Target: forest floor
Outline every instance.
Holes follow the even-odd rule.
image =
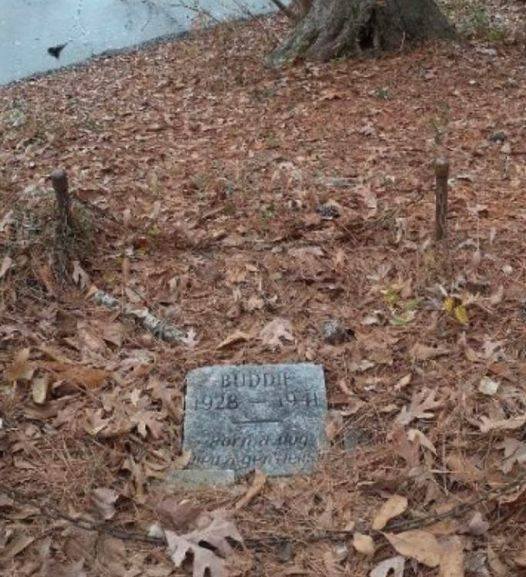
[[[170,559],[157,524],[180,535],[199,525],[191,540],[220,546],[215,553],[193,543],[195,576],[208,565],[212,576],[340,576],[420,575],[499,577],[526,572],[526,263],[526,55],[521,38],[471,11],[458,16],[479,35],[456,44],[423,47],[382,58],[300,64],[280,71],[265,68],[264,57],[287,31],[279,18],[222,26],[182,40],[93,62],[86,66],[0,89],[0,368],[0,575],[156,577],[185,573]],[[162,482],[169,469],[185,466],[181,448],[185,374],[203,365],[313,361],[324,366],[330,411],[327,432],[331,444],[313,476],[267,479],[257,474],[227,489],[182,491]],[[66,168],[75,197],[74,216],[81,224],[73,249],[77,262],[70,283],[60,287],[52,276],[53,207],[48,176],[56,167]],[[93,286],[136,306],[144,306],[188,333],[183,343],[167,344],[129,320],[92,302]],[[434,245],[434,158],[446,155],[451,163],[448,242]],[[337,345],[325,342],[322,326],[333,318],[345,328],[350,339]],[[235,526],[246,543],[227,556],[226,535],[235,536]],[[353,451],[345,451],[342,440],[352,430],[361,440]]]

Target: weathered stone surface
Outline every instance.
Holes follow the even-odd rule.
[[[269,475],[288,475],[311,472],[321,449],[325,442],[325,418],[327,406],[323,367],[311,364],[289,364],[285,365],[256,365],[204,367],[190,372],[187,377],[187,385],[184,436],[184,449],[193,453],[188,467],[192,469],[209,469],[234,470],[237,477],[257,468]]]
[[[235,483],[235,474],[233,470],[203,469],[192,469],[190,470],[176,470],[169,473],[166,479],[166,483],[175,487],[188,488],[207,486],[227,486]]]

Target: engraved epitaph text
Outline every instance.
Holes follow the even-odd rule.
[[[323,370],[321,366],[310,364],[291,364],[287,365],[257,365],[205,367],[190,372],[187,377],[184,440],[184,449],[193,453],[188,467],[196,469],[230,469],[240,476],[256,468],[270,475],[287,475],[310,472],[314,466],[320,450],[324,444],[324,423],[327,405]]]

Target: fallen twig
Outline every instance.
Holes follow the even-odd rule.
[[[190,344],[193,340],[193,335],[184,331],[157,317],[149,311],[146,307],[136,308],[128,304],[121,304],[119,300],[112,295],[101,290],[96,289],[88,295],[98,304],[104,306],[110,310],[115,311],[121,311],[122,314],[137,321],[155,337],[168,342],[176,342],[184,344]]]
[[[124,530],[108,524],[81,518],[75,518],[53,507],[36,504],[15,490],[4,488],[3,491],[17,504],[34,506],[42,517],[54,520],[63,520],[81,529],[106,534],[124,540],[148,543],[155,545],[162,545],[166,543],[165,538],[160,536],[151,536],[144,533]],[[396,521],[389,523],[383,531],[370,531],[374,534],[380,535],[386,531],[391,532],[395,531],[400,532],[411,530],[420,529],[446,519],[459,517],[479,505],[492,499],[512,492],[526,483],[526,471],[515,480],[497,489],[491,491],[483,497],[475,498],[444,513],[427,515],[418,519]],[[354,530],[326,530],[306,535],[296,536],[287,534],[245,539],[245,544],[250,547],[257,548],[263,546],[270,547],[292,542],[305,543],[310,543],[322,541],[341,541],[352,536]]]

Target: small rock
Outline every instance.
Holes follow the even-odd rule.
[[[497,131],[495,132],[489,136],[489,140],[492,142],[497,143],[502,143],[507,140],[507,134],[503,131]]]
[[[316,212],[325,220],[331,220],[337,218],[341,215],[341,208],[339,204],[333,201],[329,201],[321,205],[316,208]]]
[[[322,329],[324,341],[328,343],[334,345],[341,344],[350,340],[354,336],[354,332],[352,330],[345,327],[338,320],[332,319],[325,322]]]
[[[479,384],[478,390],[483,394],[489,396],[493,396],[498,392],[499,386],[498,382],[486,376],[483,376]]]
[[[369,435],[365,432],[359,429],[355,429],[353,428],[346,433],[343,440],[344,446],[345,451],[349,452],[353,452],[359,447],[369,443],[371,440]]]
[[[279,544],[277,548],[277,556],[280,562],[287,563],[291,561],[293,557],[293,547],[291,541],[286,541]]]

